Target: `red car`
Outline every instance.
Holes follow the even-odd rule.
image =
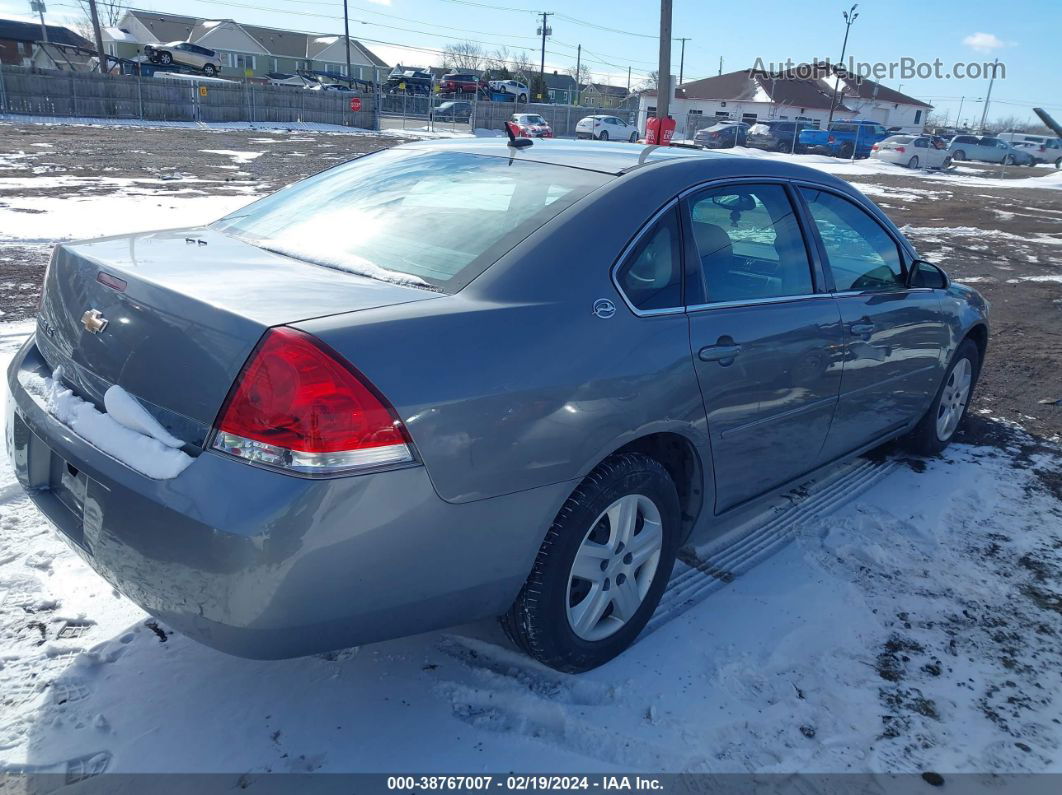
[[[475,74],[461,73],[452,73],[443,76],[440,81],[440,91],[444,93],[476,93],[481,85],[479,78]]]
[[[531,138],[537,137],[542,138],[553,138],[553,132],[551,128],[545,121],[541,115],[532,113],[512,114],[510,121],[516,124],[520,129],[522,135]]]

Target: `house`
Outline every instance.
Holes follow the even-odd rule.
[[[675,88],[669,111],[676,124],[675,138],[687,138],[714,120],[737,120],[751,124],[770,119],[807,121],[817,125],[825,125],[828,120],[835,86],[839,89],[833,115],[835,119],[870,118],[887,126],[913,132],[920,131],[931,105],[870,80],[836,72],[825,65],[813,65],[777,73],[752,70],[741,70],[682,84]],[[651,89],[641,93],[639,101],[639,125],[643,128],[647,118],[655,115],[657,91]]]
[[[562,74],[554,71],[550,73],[545,73],[544,78],[549,102],[559,104],[574,104],[577,92],[577,87],[575,79],[567,73]]]
[[[306,33],[239,23],[230,19],[209,19],[139,10],[127,10],[116,27],[108,27],[103,30],[104,49],[116,57],[135,58],[142,54],[143,45],[187,41],[217,51],[222,60],[222,75],[226,77],[264,78],[271,73],[291,73],[300,70],[316,70],[346,76],[346,44],[343,36]],[[351,78],[378,81],[386,79],[389,68],[386,63],[355,39],[350,39]]]
[[[0,64],[18,66],[32,66],[38,53],[43,34],[41,25],[37,23],[6,19],[0,19]],[[46,24],[47,38],[49,42],[93,49],[90,43],[79,35],[65,27]],[[57,68],[44,64],[36,64],[50,68]]]
[[[629,94],[625,87],[591,82],[581,86],[580,97],[580,104],[587,107],[608,108],[616,108],[623,105]]]

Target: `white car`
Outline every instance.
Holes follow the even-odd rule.
[[[942,139],[931,136],[893,135],[871,146],[870,157],[914,169],[941,169],[951,167],[951,158],[946,144]]]
[[[576,138],[587,138],[599,140],[614,140],[636,142],[639,137],[638,129],[617,117],[605,115],[592,115],[579,120],[576,126]]]
[[[526,103],[530,95],[528,85],[514,80],[500,80],[498,81],[491,81],[487,84],[493,92],[510,94],[516,97],[516,102]]]

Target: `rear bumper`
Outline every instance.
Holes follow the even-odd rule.
[[[32,338],[15,357],[7,376],[10,392],[6,413],[6,440],[19,482],[72,548],[111,584],[150,613],[197,641],[234,655],[258,658],[292,657],[411,634],[499,614],[506,609],[526,578],[546,529],[572,487],[565,483],[455,506],[438,498],[422,466],[323,481],[297,478],[253,467],[218,453],[203,452],[176,479],[150,480],[96,449],[48,414],[19,384],[19,372],[39,370],[43,364]]]

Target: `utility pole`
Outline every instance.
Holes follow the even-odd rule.
[[[956,119],[956,128],[959,128],[961,125],[961,114],[964,101],[965,98],[964,95],[960,97],[960,103],[957,114]]]
[[[541,32],[542,39],[541,50],[540,75],[540,89],[545,90],[544,67],[545,45],[547,35],[551,35],[551,31],[548,25],[548,16],[553,15],[553,12],[541,12],[542,19]],[[544,98],[540,95],[539,99],[542,100]]]
[[[988,89],[984,103],[983,111],[980,124],[980,129],[982,132],[985,128],[985,124],[990,102],[991,95],[994,82],[998,65],[998,58],[994,60],[993,69]]]
[[[343,6],[344,12],[345,51],[346,57],[346,74],[348,82],[348,88],[353,86],[351,69],[350,48],[349,28],[348,5],[347,0],[344,0]]]
[[[580,83],[581,79],[581,43],[577,47],[577,60],[575,80],[575,100],[574,104],[578,105],[580,103],[581,85]]]
[[[44,0],[30,0],[31,11],[37,11],[39,15],[42,35],[42,40],[45,44],[49,42],[46,24],[45,25],[44,14],[46,9]]]
[[[100,24],[97,9],[96,0],[88,0],[90,11],[91,22],[93,27],[95,43],[98,57],[98,67],[101,74],[107,73],[107,57],[104,51]]]
[[[847,11],[842,12],[846,25],[846,29],[839,64],[832,69],[835,80],[827,126],[827,129],[832,122],[837,102],[840,77],[837,71],[837,67],[844,69],[844,61],[850,29],[858,16],[857,10],[858,2]]]
[[[691,38],[681,38],[677,39],[681,42],[680,71],[679,80],[679,85],[682,85],[684,81],[684,61],[685,43]]]
[[[669,114],[669,107],[672,89],[670,82],[672,23],[672,0],[661,0],[660,28],[658,74],[658,91],[656,117],[661,120],[666,119]]]
[[[723,58],[721,55],[719,60],[718,75],[722,76],[723,71]]]
[[[630,95],[631,77],[631,68],[629,65],[628,69],[627,88],[627,94]]]

